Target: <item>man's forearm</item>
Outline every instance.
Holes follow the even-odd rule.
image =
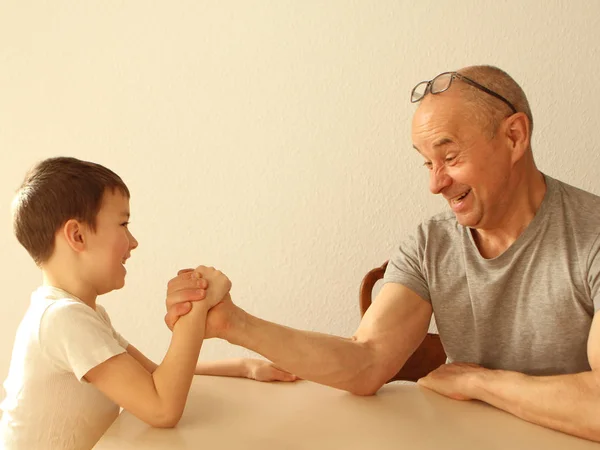
[[[591,372],[568,375],[541,377],[534,377],[515,372],[495,370],[486,370],[477,375],[474,384],[473,397],[509,412],[527,421],[591,440],[600,441],[600,418],[598,411],[600,404],[600,380],[598,374]]]
[[[294,329],[262,320],[238,309],[238,325],[230,330],[224,338],[233,344],[245,347],[262,355],[283,369],[295,374],[301,378],[359,394],[367,394],[373,392],[371,379],[375,369],[374,354],[367,345],[359,343],[353,340],[314,332],[304,331]]]

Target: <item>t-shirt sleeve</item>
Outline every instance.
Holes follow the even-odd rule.
[[[431,301],[427,279],[423,269],[423,257],[425,245],[424,227],[420,226],[416,233],[404,241],[390,259],[383,279],[384,283],[398,283],[403,285],[415,292],[422,298],[427,301]]]
[[[596,239],[592,247],[589,258],[588,267],[588,284],[590,289],[590,293],[594,306],[594,313],[598,312],[600,309],[600,234]]]
[[[120,334],[113,327],[109,316],[105,309],[101,305],[97,305],[97,312],[101,315],[103,319],[110,327],[113,335],[117,341],[122,347],[126,349],[129,344],[129,342]]]
[[[112,326],[104,321],[98,313],[88,306],[79,302],[67,301],[58,301],[48,307],[43,316],[40,325],[40,343],[42,351],[61,370],[73,372],[80,382],[88,371],[109,359],[126,351],[126,347],[123,347],[113,333]]]

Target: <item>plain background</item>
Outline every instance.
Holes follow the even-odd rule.
[[[493,64],[505,69],[522,85],[530,100],[535,122],[533,149],[539,167],[548,174],[599,195],[600,89],[599,76],[600,2],[543,0],[366,1],[116,1],[90,2],[10,0],[0,2],[0,284],[0,379],[7,374],[15,330],[41,277],[38,270],[11,234],[10,202],[27,169],[39,159],[65,154],[103,164],[120,174],[131,189],[132,230],[141,244],[128,262],[127,287],[101,298],[119,332],[158,363],[168,346],[170,333],[163,323],[166,282],[181,268],[204,264],[218,266],[232,278],[234,301],[253,314],[290,326],[350,336],[359,322],[357,289],[364,272],[388,259],[397,244],[429,216],[447,207],[428,191],[428,175],[410,140],[410,122],[414,109],[408,94],[417,82],[466,65]],[[213,359],[251,354],[224,341],[206,341],[200,358]]]

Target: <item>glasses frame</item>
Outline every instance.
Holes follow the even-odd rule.
[[[512,110],[513,114],[517,113],[517,110],[512,103],[502,96],[471,79],[457,72],[443,72],[432,79],[428,81],[422,81],[415,86],[411,92],[411,103],[416,103],[422,100],[426,96],[428,92],[434,95],[447,91],[450,87],[454,79],[458,79],[504,102]],[[445,89],[433,92],[431,88],[436,80],[440,77],[446,75],[451,75],[448,85]],[[426,85],[423,94],[419,97],[415,99],[415,91],[424,84]]]

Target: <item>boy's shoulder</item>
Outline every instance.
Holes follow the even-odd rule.
[[[110,326],[110,321],[105,309],[98,304],[96,310],[87,305],[80,300],[61,290],[53,287],[43,286],[33,293],[31,303],[32,313],[38,316],[39,324],[40,338],[52,336],[75,331],[79,329],[81,331],[82,327],[99,327]]]

